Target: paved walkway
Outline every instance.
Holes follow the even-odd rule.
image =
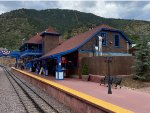
[[[55,78],[53,77],[44,77],[45,78],[52,81],[56,81],[55,82],[68,87],[76,90],[87,94],[105,101],[113,104],[124,108],[135,112],[136,113],[149,113],[150,109],[150,94],[148,93],[141,92],[128,89],[123,89],[125,88],[119,89],[121,88],[115,89],[113,87],[112,92],[114,94],[107,94],[108,90],[109,89],[105,86],[101,86],[97,83],[91,82],[83,81],[79,79],[64,78],[66,79],[64,80],[55,80]],[[41,75],[36,75],[42,77],[44,76]],[[35,74],[34,72],[33,74]]]
[[[75,79],[66,79],[63,81],[59,81],[53,80],[56,82],[69,87],[79,91],[82,92],[83,92],[97,98],[101,98],[100,99],[116,105],[127,109],[135,112],[136,113],[149,113],[150,109],[150,94],[136,91],[131,90],[127,89],[112,89],[112,93],[114,94],[107,94],[108,90],[108,88],[104,86],[101,86],[97,83],[83,81]]]

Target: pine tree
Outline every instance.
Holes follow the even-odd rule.
[[[134,66],[133,65],[134,71],[134,78],[137,79],[146,81],[150,80],[150,48],[148,43],[148,39],[146,38],[141,38],[138,44],[137,45],[136,49],[138,50],[135,54],[136,58]]]

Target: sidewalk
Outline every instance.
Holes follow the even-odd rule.
[[[56,80],[52,80],[58,83],[68,87],[79,91],[87,94],[100,99],[116,105],[124,108],[135,112],[136,113],[149,113],[150,109],[150,94],[142,92],[132,90],[123,88],[121,90],[120,88],[116,89],[112,88],[112,94],[107,94],[108,90],[108,87],[104,86],[101,86],[97,83],[82,81],[78,79],[73,79],[65,78],[67,79],[60,81]]]

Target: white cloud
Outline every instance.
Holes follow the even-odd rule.
[[[7,7],[6,7],[2,4],[0,4],[0,14],[4,13],[8,11]]]
[[[135,19],[150,20],[149,11],[150,13],[150,1],[145,2],[139,1],[128,1],[122,2],[118,1],[116,2],[112,1],[108,1],[92,0],[94,1],[86,0],[87,1],[79,0],[72,1],[70,0],[66,1],[68,0],[46,1],[37,1],[31,0],[33,1],[22,1],[4,2],[0,1],[0,14],[5,12],[8,11],[17,9],[22,8],[35,9],[39,10],[44,9],[49,9],[53,8],[66,9],[77,10],[83,12],[92,13],[99,16],[109,18],[116,18],[131,19]]]
[[[145,5],[143,9],[145,11],[150,11],[150,3],[146,5]]]
[[[115,18],[119,18],[120,16],[118,14],[119,9],[118,8],[120,7],[116,7],[118,6],[114,3],[106,3],[105,1],[101,1],[97,0],[98,1],[92,1],[95,2],[95,6],[90,7],[90,5],[89,4],[91,3],[92,2],[88,1],[87,0],[86,3],[88,2],[90,3],[88,4],[86,5],[88,6],[84,5],[83,6],[83,2],[85,2],[85,1],[64,1],[65,2],[59,1],[58,3],[60,7],[58,8],[65,9],[72,9],[85,12],[92,13],[96,15],[103,16],[101,17],[113,18],[111,17]]]
[[[116,7],[118,6],[114,3],[110,3],[102,2],[97,1],[96,4],[96,6],[92,9],[91,13],[93,13],[100,16],[110,18],[120,18],[120,16],[118,12],[119,11],[118,8],[120,7]]]

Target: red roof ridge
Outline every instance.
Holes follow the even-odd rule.
[[[106,24],[102,24],[98,26],[97,27],[110,29],[117,29],[115,28],[114,28]]]
[[[38,33],[25,42],[26,43],[30,43],[41,44],[42,42],[42,36],[41,38],[40,33]]]

